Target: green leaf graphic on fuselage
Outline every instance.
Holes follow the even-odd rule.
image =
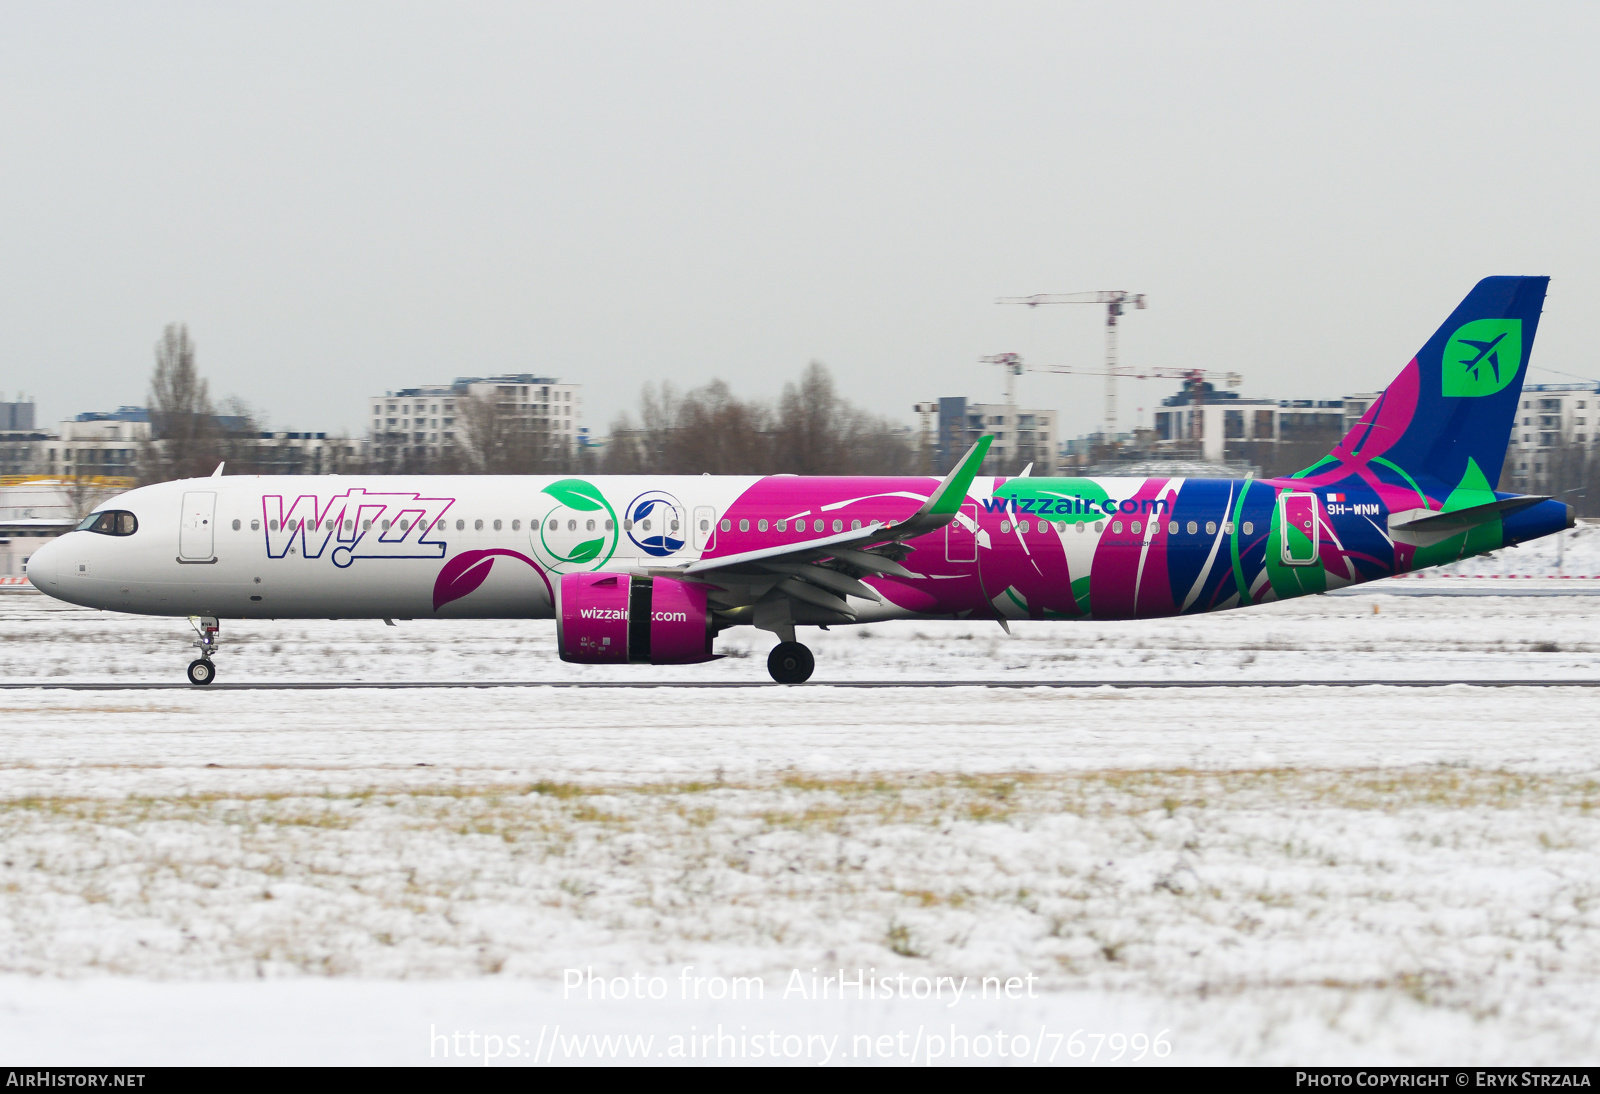
[[[608,508],[601,494],[592,484],[579,479],[565,479],[553,483],[545,487],[542,492],[549,494],[568,507],[582,511],[592,511]]]
[[[573,563],[583,563],[591,561],[599,556],[605,545],[605,539],[595,539],[579,544],[566,559]]]
[[[1437,543],[1416,548],[1411,567],[1417,569],[1452,562],[1467,557],[1499,549],[1503,544],[1503,523],[1498,517]],[[1445,500],[1441,512],[1453,512],[1497,501],[1494,491],[1476,462],[1470,457],[1461,481]]]
[[[569,478],[551,483],[540,491],[553,499],[556,505],[539,519],[536,526],[530,521],[530,536],[535,555],[543,566],[555,572],[574,566],[597,569],[609,561],[616,549],[619,535],[616,514],[603,495],[594,485],[584,480]]]

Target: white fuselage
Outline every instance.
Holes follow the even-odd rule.
[[[605,559],[590,557],[582,568],[628,572],[651,566],[681,565],[699,558],[719,516],[755,478],[697,476],[603,477],[606,508],[576,509],[545,492],[559,476],[365,476],[269,477],[236,476],[164,483],[129,491],[103,506],[135,514],[139,531],[126,537],[72,531],[40,551],[30,560],[29,579],[45,593],[71,603],[132,613],[252,618],[552,617],[551,588],[536,566],[496,566],[480,596],[434,607],[434,587],[443,559],[467,551],[508,551],[548,566],[600,542]],[[628,505],[646,505],[646,515],[623,529]]]

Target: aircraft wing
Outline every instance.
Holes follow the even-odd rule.
[[[943,527],[954,519],[994,439],[985,434],[955,466],[915,514],[900,522],[874,522],[863,528],[730,555],[705,558],[681,568],[652,568],[651,573],[695,579],[719,587],[711,596],[724,610],[788,601],[806,605],[814,616],[818,608],[846,621],[856,616],[845,597],[854,596],[877,602],[883,598],[859,578],[878,575],[913,577],[901,562],[909,550],[900,544]]]

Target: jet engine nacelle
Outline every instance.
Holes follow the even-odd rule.
[[[570,573],[560,577],[557,616],[559,656],[565,661],[576,663],[614,663],[689,664],[712,660],[713,627],[704,586],[668,578],[646,578],[604,573]]]

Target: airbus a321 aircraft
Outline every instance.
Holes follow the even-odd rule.
[[[767,666],[778,683],[805,682],[815,665],[795,628],[910,619],[1074,620],[1166,617],[1249,607],[1438,565],[1572,527],[1573,508],[1553,499],[1496,492],[1548,281],[1545,277],[1491,277],[1480,282],[1330,454],[1297,474],[1282,479],[977,477],[991,438],[981,439],[942,481],[921,477],[219,477],[171,482],[128,491],[32,556],[27,576],[43,592],[74,604],[122,612],[191,617],[200,654],[187,670],[194,685],[212,682],[220,619],[555,619],[561,659],[579,663],[693,664],[714,659],[714,638],[725,629],[750,625],[778,637]]]

